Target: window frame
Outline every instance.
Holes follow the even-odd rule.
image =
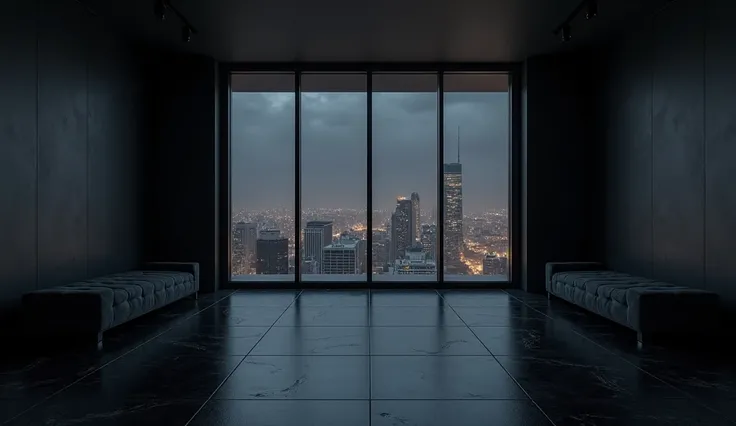
[[[262,63],[227,63],[219,65],[218,79],[219,153],[218,199],[217,203],[218,213],[216,255],[221,289],[316,289],[339,288],[409,288],[413,289],[430,288],[446,289],[479,288],[521,288],[521,197],[522,67],[520,63]],[[230,266],[232,253],[231,154],[231,75],[239,73],[293,73],[295,100],[295,211],[296,243],[295,252],[297,257],[302,243],[300,234],[301,202],[301,77],[303,73],[366,73],[367,121],[367,188],[366,201],[367,223],[366,262],[372,260],[372,183],[373,179],[372,146],[373,73],[437,73],[437,138],[438,162],[437,166],[438,264],[436,279],[425,281],[402,281],[372,280],[372,273],[367,273],[366,281],[305,281],[301,280],[300,261],[295,261],[294,281],[232,281]],[[444,218],[442,205],[444,146],[444,73],[495,73],[508,75],[509,93],[509,192],[508,196],[509,246],[509,275],[507,281],[445,281],[443,275]]]

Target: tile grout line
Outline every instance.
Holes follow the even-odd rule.
[[[40,400],[15,416],[3,422],[3,425],[8,424],[24,415],[53,398],[95,373],[135,351],[173,329],[174,326],[177,326],[195,316],[215,305],[221,301],[231,296],[235,291],[213,302],[209,305],[190,315],[180,321],[176,322],[173,326],[166,329],[146,340],[120,355],[94,369],[93,370],[48,396]]]
[[[499,362],[497,358],[481,339],[477,335],[473,330],[458,313],[455,309],[444,297],[439,291],[435,290],[439,296],[453,312],[454,312],[467,328],[493,358],[496,362],[521,390],[545,418],[549,421],[552,426],[556,426],[556,424],[530,395],[524,387],[520,384],[516,378],[511,375],[507,369]],[[511,297],[514,297],[503,290],[502,291]]]
[[[572,332],[588,341],[629,365],[664,384],[678,391],[688,398],[682,398],[688,400],[714,413],[724,415],[722,413],[700,401],[700,400],[693,395],[646,370],[632,362],[625,357],[608,348],[604,345],[594,340],[572,327],[568,327]],[[534,307],[527,304],[522,300],[508,293],[506,294],[518,301],[528,308],[537,312],[553,321],[557,321],[557,319],[548,315]],[[732,423],[736,423],[734,421],[728,420]],[[586,310],[586,314],[591,312]]]
[[[222,387],[232,376],[247,358],[250,354],[263,339],[274,326],[303,293],[301,289],[297,295],[267,330],[258,340],[248,352],[237,364],[232,370],[221,382],[212,393],[200,406],[185,425],[188,426],[211,400]],[[228,298],[238,291],[236,291],[227,296]]]

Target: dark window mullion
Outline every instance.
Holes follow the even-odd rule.
[[[437,75],[437,94],[438,98],[437,113],[438,115],[437,122],[437,160],[438,181],[437,196],[437,213],[436,260],[437,280],[440,285],[444,285],[444,71],[439,71]]]
[[[295,80],[295,86],[294,90],[295,96],[295,110],[294,114],[295,120],[295,177],[295,263],[295,283],[301,283],[300,269],[301,257],[301,237],[300,233],[301,225],[301,135],[301,72],[297,70],[294,74]]]
[[[367,279],[369,285],[372,281],[372,256],[373,252],[372,247],[373,240],[372,235],[373,224],[372,217],[373,212],[372,199],[373,192],[372,183],[373,170],[372,149],[372,72],[368,71],[366,75],[366,86],[367,126],[366,124],[367,147],[366,151],[367,159],[366,214],[366,250],[365,259]]]

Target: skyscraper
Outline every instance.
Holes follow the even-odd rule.
[[[421,235],[421,228],[420,205],[420,201],[419,194],[414,191],[411,195],[413,228],[412,231],[413,231],[412,240],[419,243]]]
[[[316,270],[322,271],[323,259],[323,248],[332,243],[333,222],[329,221],[308,221],[304,233],[304,253],[303,257],[305,261],[312,261],[316,262]]]
[[[256,250],[256,241],[258,237],[257,226],[255,223],[246,223],[240,220],[235,227],[235,234],[233,251],[239,253],[248,264],[253,262]]]
[[[433,224],[423,224],[421,227],[422,231],[420,240],[423,251],[431,261],[437,259],[436,247],[437,237],[437,226]]]
[[[323,248],[323,255],[322,257],[324,262],[322,270],[322,274],[349,274],[351,275],[364,273],[365,241],[354,238],[345,237],[340,239],[334,243],[330,244]]]
[[[412,237],[413,231],[413,222],[412,201],[403,197],[397,199],[396,211],[392,214],[391,233],[391,262],[396,259],[403,257],[407,248],[411,247],[415,241]]]
[[[288,238],[282,238],[279,230],[272,229],[270,230],[262,230],[256,244],[256,274],[287,274],[289,269],[288,252]]]
[[[444,172],[443,176],[444,184],[444,204],[443,208],[444,216],[444,257],[445,265],[449,270],[460,268],[460,261],[463,248],[463,207],[462,184],[462,166],[460,162],[460,151],[459,128],[458,129],[458,154],[456,163],[448,163],[444,164]]]

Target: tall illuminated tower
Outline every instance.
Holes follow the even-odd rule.
[[[421,229],[420,206],[420,201],[419,194],[415,192],[411,193],[412,215],[413,224],[412,222],[412,228],[413,233],[412,238],[415,243],[420,242],[421,236]]]
[[[458,141],[457,162],[453,163],[445,163],[443,168],[444,192],[444,203],[443,207],[444,217],[444,258],[445,264],[450,270],[459,267],[461,262],[461,255],[463,248],[463,205],[462,182],[462,166],[460,162],[460,132],[458,127]]]

